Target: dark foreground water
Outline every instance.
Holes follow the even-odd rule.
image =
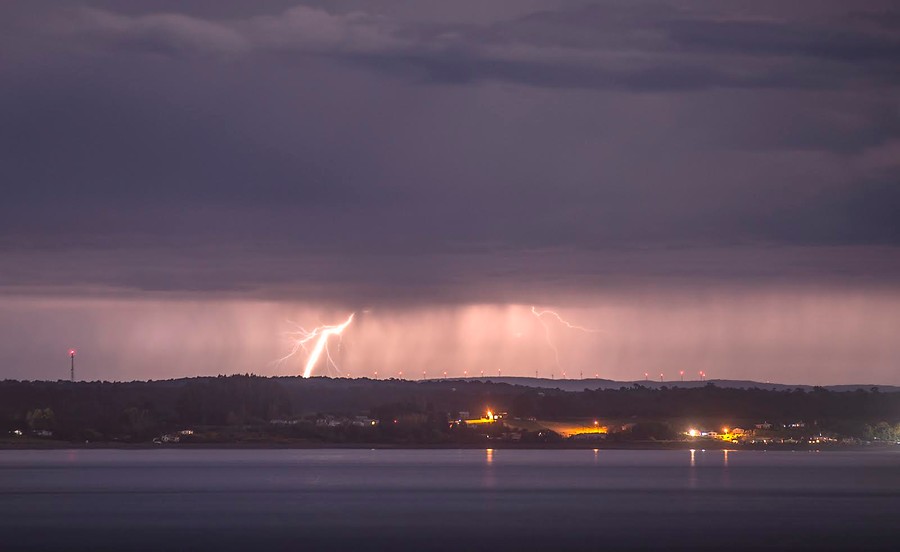
[[[51,550],[451,550],[538,550],[709,549],[729,551],[757,548],[794,549],[900,550],[900,452],[829,452],[540,450],[175,450],[136,450],[0,451],[0,551]]]

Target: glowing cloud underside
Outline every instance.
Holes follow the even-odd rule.
[[[340,336],[343,332],[354,320],[355,313],[351,313],[349,317],[342,323],[338,325],[323,325],[308,331],[301,327],[298,331],[290,333],[293,340],[293,347],[290,353],[278,361],[280,363],[292,357],[302,350],[308,352],[307,359],[302,377],[309,378],[324,353],[329,365],[337,369],[337,366],[332,358],[328,349],[328,340],[333,336]],[[311,351],[307,348],[309,344],[314,342]]]

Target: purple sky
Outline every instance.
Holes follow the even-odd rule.
[[[273,365],[288,349],[291,324],[336,323],[359,311],[342,348],[342,371],[356,375],[505,373],[642,379],[644,374],[706,371],[712,377],[815,383],[900,383],[900,11],[894,2],[700,2],[462,1],[448,2],[227,0],[54,2],[33,0],[0,5],[0,378],[51,379],[67,376],[66,351],[78,347],[80,375],[92,379],[139,379],[221,373],[289,374],[302,372],[302,359]],[[557,360],[530,305],[556,309],[579,325],[603,330],[592,334],[551,327]]]

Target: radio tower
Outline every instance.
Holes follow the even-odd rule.
[[[69,353],[70,357],[70,381],[74,383],[74,361],[76,352],[75,349],[70,349]]]

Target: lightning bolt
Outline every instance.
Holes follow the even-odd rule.
[[[545,315],[549,315],[557,319],[562,324],[568,328],[588,333],[603,333],[602,330],[588,328],[570,323],[561,317],[557,312],[549,310],[538,311],[533,305],[530,310],[534,315],[540,319]]]
[[[538,310],[532,305],[531,310],[532,314],[536,317],[544,329],[546,342],[554,353],[556,367],[562,371],[559,355],[559,351],[555,344],[553,343],[549,326],[543,318],[545,315],[555,318],[561,324],[568,328],[586,333],[602,333],[602,330],[593,329],[570,323],[561,317],[557,312],[550,310]]]
[[[291,351],[276,362],[279,364],[293,357],[301,351],[307,352],[307,359],[302,377],[309,378],[324,352],[327,365],[337,369],[338,368],[332,357],[328,348],[328,339],[333,336],[339,336],[353,321],[356,313],[351,313],[343,323],[336,325],[324,325],[308,330],[298,326],[298,331],[289,332],[293,342]],[[314,343],[311,350],[307,348],[310,343]]]
[[[538,318],[538,320],[544,329],[545,335],[546,340],[548,345],[554,353],[555,361],[556,366],[561,370],[561,365],[559,357],[559,353],[558,349],[553,342],[550,333],[549,327],[543,319],[542,314],[538,311],[532,306],[531,310],[534,315]]]

